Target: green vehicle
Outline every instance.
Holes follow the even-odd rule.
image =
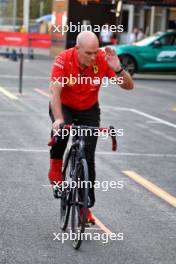
[[[151,71],[149,72],[158,71],[166,71],[164,72],[176,71],[176,31],[170,31],[166,32],[160,32],[153,35],[135,43],[130,45],[118,45],[110,46],[115,49],[116,53],[119,57],[121,62],[128,70],[132,74],[139,72],[144,72]]]

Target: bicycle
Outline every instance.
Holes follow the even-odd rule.
[[[63,180],[61,186],[61,192],[60,199],[61,197],[60,216],[60,226],[63,231],[65,231],[68,225],[70,213],[71,209],[71,230],[75,237],[72,244],[75,249],[79,248],[82,242],[82,234],[84,233],[86,225],[86,211],[90,206],[89,193],[90,183],[89,178],[88,167],[85,154],[85,136],[82,132],[79,136],[78,131],[82,131],[88,129],[94,131],[106,132],[111,135],[112,143],[112,149],[114,152],[117,148],[116,136],[110,132],[115,132],[114,127],[104,128],[94,127],[82,125],[79,126],[75,125],[69,125],[63,124],[60,126],[60,130],[65,129],[69,130],[72,129],[76,130],[78,132],[72,138],[72,143],[69,149],[66,153],[64,160],[63,167]],[[47,145],[52,146],[57,140],[57,136],[53,136],[51,140]]]

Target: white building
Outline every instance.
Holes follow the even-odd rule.
[[[160,6],[150,6],[146,4],[140,5],[124,4],[123,7],[122,16],[122,20],[121,22],[124,26],[124,33],[120,33],[120,42],[123,43],[128,43],[129,37],[132,32],[134,27],[141,28],[146,36],[151,35],[156,32],[159,31],[165,31],[169,29],[175,29],[176,31],[176,7]]]

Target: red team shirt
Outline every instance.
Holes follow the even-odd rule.
[[[98,93],[101,85],[101,81],[103,77],[111,78],[116,76],[115,72],[109,67],[105,59],[105,52],[99,49],[98,53],[96,57],[96,61],[94,65],[87,68],[83,70],[80,66],[78,60],[78,54],[76,48],[71,48],[62,52],[56,57],[52,71],[51,78],[52,81],[58,82],[62,83],[63,87],[61,91],[61,103],[67,106],[76,110],[85,110],[91,108],[98,100]],[[64,86],[62,80],[64,80]]]

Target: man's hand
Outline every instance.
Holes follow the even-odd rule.
[[[64,123],[64,120],[62,119],[56,119],[52,126],[53,128],[54,135],[55,133],[56,135],[60,127],[60,124]]]
[[[117,72],[121,70],[121,64],[119,59],[115,52],[115,50],[109,47],[106,47],[105,50],[106,54],[105,58],[110,68],[115,72]],[[124,70],[121,73],[121,77],[123,77],[123,83],[118,85],[120,86],[120,87],[124,89],[129,90],[133,89],[134,86],[133,81],[130,75]]]
[[[121,68],[121,64],[119,59],[115,52],[115,50],[109,47],[106,47],[105,50],[106,55],[105,58],[109,66],[113,71],[118,72]]]

